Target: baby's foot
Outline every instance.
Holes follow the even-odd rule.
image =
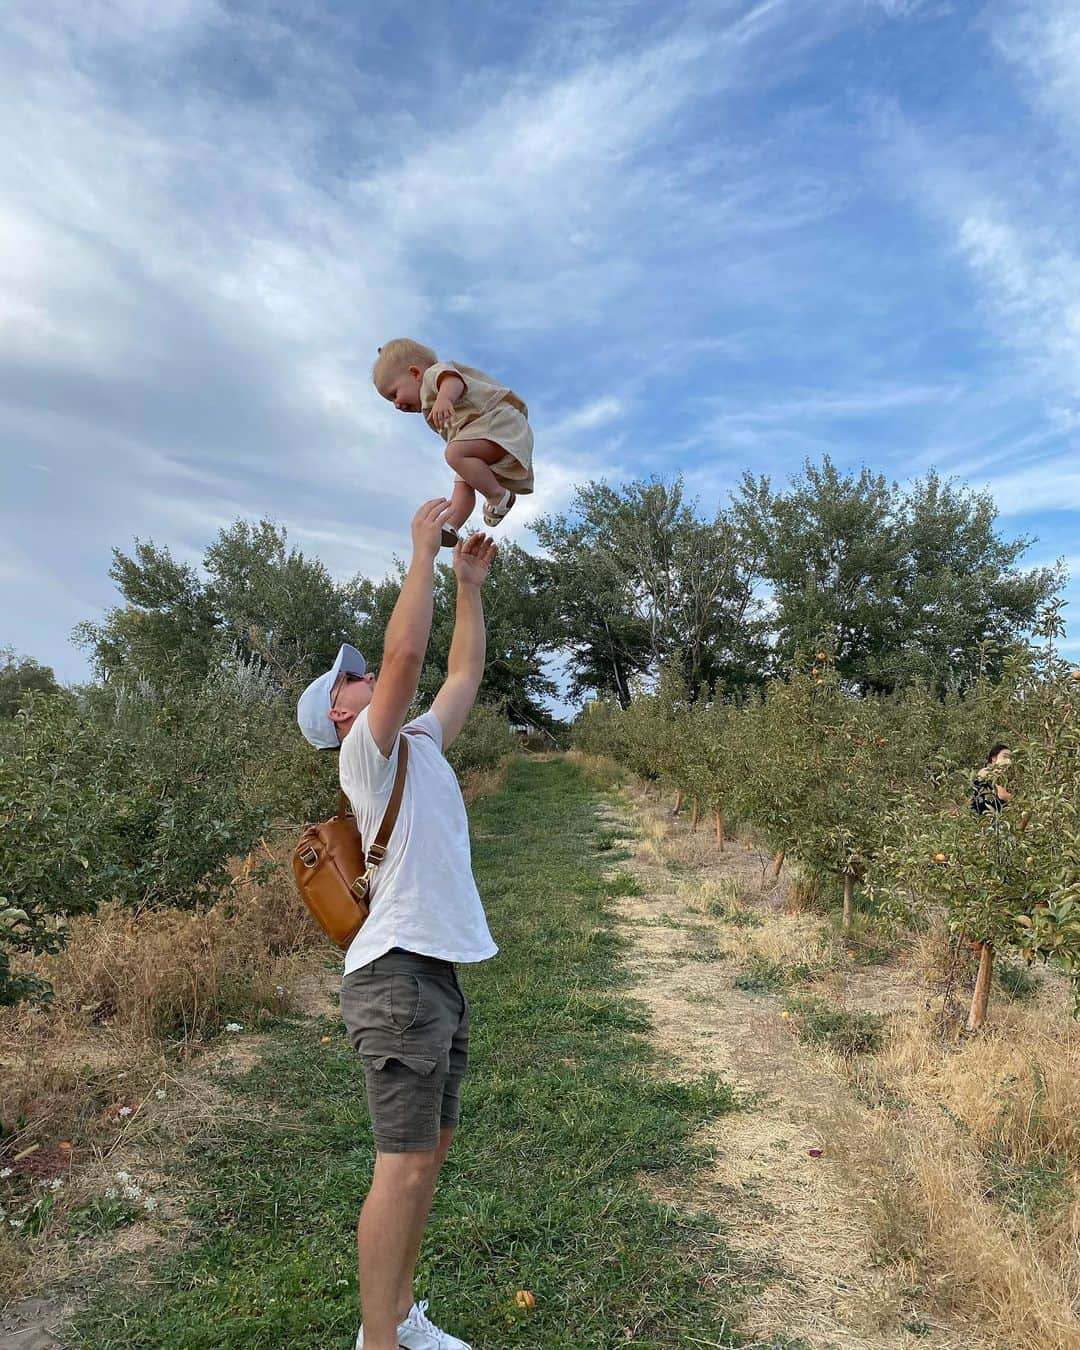
[[[503,520],[513,506],[516,500],[516,494],[506,489],[500,499],[487,499],[483,512],[483,522],[489,527],[495,527]]]

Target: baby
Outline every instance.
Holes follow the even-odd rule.
[[[532,467],[533,438],[525,403],[511,390],[470,366],[438,361],[434,350],[404,337],[390,341],[381,347],[371,375],[377,391],[402,412],[422,412],[429,425],[447,442],[445,460],[455,471],[455,484],[443,537],[443,546],[452,547],[458,542],[459,532],[474,508],[477,491],[484,497],[483,522],[490,528],[499,524],[513,506],[518,495],[534,491]]]

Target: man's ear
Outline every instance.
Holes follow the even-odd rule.
[[[332,721],[339,724],[352,721],[356,714],[347,710],[338,708],[331,708],[329,711],[329,716]]]

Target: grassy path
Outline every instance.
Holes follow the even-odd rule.
[[[640,1007],[627,997],[608,897],[626,887],[612,872],[611,836],[596,818],[597,801],[571,762],[515,760],[505,789],[472,808],[475,870],[502,953],[493,962],[462,972],[474,1015],[473,1066],[466,1090],[465,1119],[436,1201],[418,1283],[440,1322],[466,1336],[478,1350],[736,1345],[728,1318],[737,1294],[713,1221],[654,1203],[640,1183],[641,1172],[686,1174],[704,1160],[688,1142],[699,1125],[732,1107],[731,1092],[716,1079],[675,1083],[657,1079]],[[295,1018],[268,1031],[259,1063],[231,1086],[247,1110],[230,1133],[192,1146],[185,1165],[197,1187],[191,1229],[180,1249],[149,1275],[107,1286],[75,1326],[72,1342],[99,1350],[144,1347],[348,1347],[357,1325],[352,1231],[373,1158],[360,1073],[336,1019]],[[536,1312],[522,1315],[513,1304],[518,1288],[536,1293]]]

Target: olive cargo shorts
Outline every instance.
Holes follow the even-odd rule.
[[[441,1129],[458,1126],[461,1085],[467,1063],[470,1013],[453,963],[396,949],[344,976],[341,992],[341,1010],[349,1036],[363,1063],[376,1148],[387,1153],[434,1150],[438,1146]]]

